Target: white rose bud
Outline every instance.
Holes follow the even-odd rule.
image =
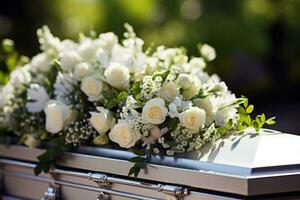
[[[192,107],[179,114],[180,123],[185,127],[192,130],[197,131],[202,127],[204,126],[206,118],[206,114],[204,110],[200,108],[196,107]]]
[[[101,80],[99,80],[94,76],[88,76],[83,79],[81,85],[81,90],[88,96],[90,101],[95,101],[99,99],[103,88],[103,84]]]
[[[72,70],[75,66],[77,64],[81,61],[81,59],[79,55],[76,51],[67,51],[62,53],[61,53],[60,57],[61,67],[63,71],[68,71]]]
[[[206,59],[209,61],[211,61],[215,59],[216,57],[216,53],[214,48],[207,44],[203,44],[200,50],[201,55]]]
[[[127,67],[117,63],[113,63],[105,70],[104,74],[107,82],[114,87],[121,90],[125,90],[129,88],[130,77],[130,73]]]
[[[193,85],[193,80],[191,76],[187,74],[180,74],[177,79],[177,82],[180,88],[185,89],[185,90],[191,88]]]
[[[31,148],[32,148],[36,147],[39,143],[39,141],[35,139],[33,135],[31,134],[25,134],[22,139],[24,139],[23,143],[27,146]]]
[[[200,89],[201,89],[201,85],[202,86],[200,81],[197,77],[193,77],[193,82],[192,86],[188,89],[183,91],[183,93],[182,93],[184,98],[188,100],[192,98],[198,94]]]
[[[164,122],[166,118],[166,116],[168,112],[167,108],[165,106],[165,102],[163,99],[159,98],[155,98],[150,100],[144,105],[142,112],[142,117],[145,122],[148,123],[156,124],[160,124]]]
[[[115,119],[111,113],[110,112],[110,111],[102,107],[97,107],[97,110],[100,112],[90,112],[91,115],[90,122],[95,129],[96,129],[98,133],[102,134],[102,135],[106,133],[113,127],[115,123]]]
[[[177,84],[173,82],[164,82],[161,89],[160,90],[160,96],[168,102],[172,102],[177,95],[178,95],[178,91]]]
[[[136,143],[137,141],[141,139],[141,134],[136,132],[130,128],[129,123],[126,121],[119,121],[113,128],[110,132],[109,134],[110,140],[111,140],[116,143],[118,143],[121,147],[125,148],[129,148],[133,147]]]
[[[118,38],[114,33],[110,32],[106,33],[103,33],[99,35],[100,41],[100,45],[104,48],[110,50],[114,47],[114,45],[118,43]]]
[[[96,145],[102,146],[108,144],[110,142],[109,137],[108,135],[100,135],[98,136],[93,139],[93,144]]]
[[[77,80],[81,80],[85,77],[89,75],[91,72],[91,68],[89,64],[85,63],[80,63],[76,65],[74,71],[74,76]]]
[[[31,65],[33,69],[38,71],[39,72],[46,73],[50,71],[51,69],[51,59],[44,53],[42,53],[37,55],[32,58]]]
[[[50,100],[45,107],[44,110],[46,117],[46,130],[51,133],[55,134],[62,130],[64,125],[69,123],[75,120],[76,114],[76,113],[71,110],[70,107],[57,100]]]
[[[206,114],[206,125],[208,125],[212,123],[214,119],[214,115],[216,108],[215,109],[215,104],[213,103],[213,99],[209,97],[203,99],[202,98],[198,98],[193,100],[193,104],[196,106],[201,108],[205,110]]]

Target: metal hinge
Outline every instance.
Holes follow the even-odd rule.
[[[45,193],[44,198],[43,196],[41,200],[55,200],[59,199],[59,185],[55,184],[53,184],[51,183],[49,187]]]
[[[183,200],[185,196],[189,195],[189,192],[187,188],[185,188],[178,186],[168,185],[158,184],[157,187],[157,191],[162,192],[165,194],[170,195],[169,199],[179,200]],[[171,197],[175,197],[176,198],[171,198]]]

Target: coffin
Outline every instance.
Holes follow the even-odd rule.
[[[0,144],[1,191],[2,199],[80,199],[110,199],[114,200],[125,199],[182,199],[186,200],[217,199],[300,199],[300,136],[273,131],[265,130],[260,134],[250,134],[239,136],[233,136],[220,140],[215,144],[206,146],[201,150],[202,154],[196,152],[182,155],[177,158],[165,156],[154,156],[146,171],[142,171],[136,180],[127,176],[132,164],[126,160],[134,156],[131,152],[116,149],[88,147],[81,147],[72,152],[66,152],[63,157],[52,170],[49,174],[42,174],[38,177],[34,176],[33,171],[37,156],[45,150],[37,148],[33,149],[22,146],[12,145],[8,147]]]

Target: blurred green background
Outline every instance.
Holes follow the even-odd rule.
[[[284,131],[295,133],[300,133],[300,103],[299,99],[300,73],[300,0],[294,0],[194,0],[29,0],[12,0],[1,2],[0,13],[0,39],[11,38],[16,42],[16,48],[20,53],[30,57],[39,51],[36,35],[36,29],[47,23],[53,33],[61,38],[67,38],[76,39],[79,32],[87,33],[93,29],[97,32],[113,31],[121,37],[124,30],[123,25],[125,21],[133,25],[138,35],[145,40],[147,46],[153,42],[155,45],[164,44],[170,47],[177,46],[186,46],[189,55],[197,55],[197,43],[202,41],[216,47],[218,57],[208,68],[209,73],[218,73],[228,84],[229,88],[239,96],[243,94],[249,97],[252,102],[257,106],[257,113],[264,112],[270,116],[277,116],[277,124],[275,128]],[[7,69],[2,61],[0,70],[2,74],[7,73]],[[2,76],[0,82],[4,81]]]

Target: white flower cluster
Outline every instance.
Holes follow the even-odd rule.
[[[128,30],[125,34],[125,39],[120,43],[118,37],[112,33],[104,33],[95,38],[91,38],[81,34],[79,42],[68,40],[61,41],[52,35],[48,28],[44,27],[38,31],[39,40],[43,52],[34,57],[30,63],[14,71],[8,84],[1,89],[0,98],[1,116],[5,116],[12,104],[7,101],[15,101],[16,91],[21,90],[26,93],[23,105],[29,113],[43,113],[45,119],[44,129],[53,137],[66,133],[66,143],[76,145],[85,141],[93,141],[93,144],[105,144],[110,140],[125,148],[131,148],[137,144],[141,144],[158,152],[164,151],[170,155],[177,153],[200,149],[207,142],[211,142],[222,136],[219,128],[228,129],[228,134],[234,132],[239,116],[237,110],[239,105],[238,100],[227,88],[226,84],[215,75],[210,76],[204,71],[208,61],[214,60],[216,56],[215,50],[207,44],[202,45],[200,51],[202,56],[189,59],[182,48],[167,48],[160,45],[152,54],[143,50],[143,41],[135,35],[131,27],[127,26]]]

